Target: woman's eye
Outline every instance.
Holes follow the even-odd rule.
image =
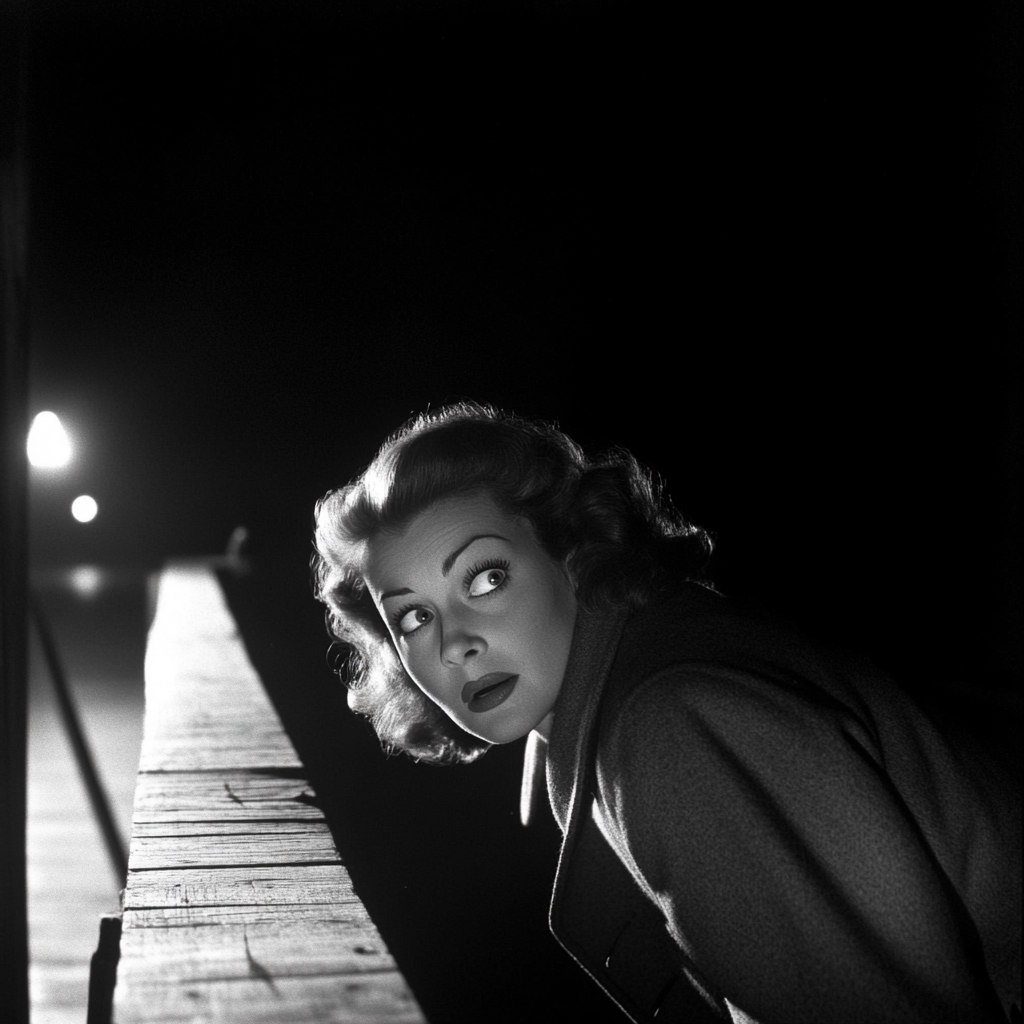
[[[469,596],[474,597],[482,596],[499,588],[505,581],[507,577],[507,572],[499,568],[491,568],[477,574],[470,583],[469,590]]]
[[[415,608],[409,610],[403,614],[398,621],[398,628],[401,634],[407,635],[417,630],[432,619],[432,613],[423,608]]]

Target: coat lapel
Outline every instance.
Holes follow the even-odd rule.
[[[593,767],[598,737],[600,705],[627,622],[627,613],[585,614],[579,613],[566,673],[556,706],[549,744],[532,732],[526,746],[520,813],[525,825],[539,809],[545,773],[550,804],[563,836],[549,916],[551,930],[560,943],[632,1020],[640,1022],[685,1020],[693,1024],[720,1019],[694,990],[681,967],[682,954],[668,934],[662,913],[648,900],[604,838],[594,818]]]

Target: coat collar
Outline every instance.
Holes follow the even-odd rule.
[[[579,609],[577,616],[566,671],[555,707],[550,739],[547,743],[535,733],[531,733],[526,748],[519,814],[525,826],[533,817],[542,798],[546,762],[547,793],[553,813],[563,833],[567,833],[571,821],[579,815],[580,793],[585,775],[583,769],[593,744],[598,707],[628,616],[628,611],[589,612]]]

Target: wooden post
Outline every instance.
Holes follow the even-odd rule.
[[[27,643],[26,597],[27,593],[27,464],[25,446],[27,432],[28,274],[28,216],[26,150],[28,59],[28,9],[5,7],[0,12],[0,331],[3,337],[0,382],[2,465],[0,469],[0,787],[0,980],[4,1017],[11,1024],[28,1024],[28,953],[25,840],[26,805]]]

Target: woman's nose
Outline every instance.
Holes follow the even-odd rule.
[[[446,630],[442,638],[440,655],[442,662],[449,666],[456,667],[481,654],[486,652],[487,646],[483,638],[472,631],[460,625],[456,625],[452,628]]]

